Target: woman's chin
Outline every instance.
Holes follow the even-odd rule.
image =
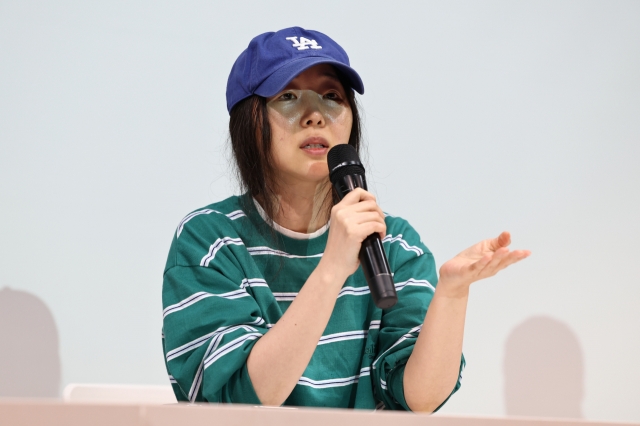
[[[329,175],[328,167],[326,161],[321,161],[323,162],[318,161],[313,163],[309,166],[307,175],[311,178],[318,181],[323,181],[327,179]]]

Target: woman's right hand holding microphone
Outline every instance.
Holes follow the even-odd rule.
[[[338,203],[331,210],[331,222],[325,251],[318,267],[333,275],[334,281],[342,287],[346,279],[355,272],[360,264],[358,257],[362,243],[366,237],[377,232],[382,240],[385,236],[386,230],[385,216],[382,209],[378,206],[374,195],[361,188],[357,188],[350,192]]]

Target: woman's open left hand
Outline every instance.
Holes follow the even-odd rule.
[[[493,276],[501,270],[512,264],[524,259],[530,255],[530,250],[519,250],[509,251],[508,246],[511,242],[510,232],[502,232],[497,238],[484,240],[463,251],[453,258],[442,265],[440,272],[439,288],[445,288],[453,295],[465,295],[468,291],[470,284],[476,281]]]

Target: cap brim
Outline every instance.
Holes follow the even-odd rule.
[[[292,80],[302,72],[311,67],[320,64],[330,64],[336,68],[349,82],[352,88],[360,94],[364,94],[364,85],[358,73],[352,68],[340,62],[324,57],[305,57],[290,62],[277,70],[263,81],[253,93],[265,97],[270,97],[275,95],[284,89],[289,83]]]

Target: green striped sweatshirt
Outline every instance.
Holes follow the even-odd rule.
[[[294,238],[271,228],[248,195],[235,196],[190,213],[179,224],[174,234],[164,273],[163,288],[163,349],[170,382],[179,401],[260,404],[247,371],[246,360],[254,344],[280,319],[320,260],[326,244],[328,231],[315,233],[308,239]],[[346,280],[338,297],[329,322],[306,369],[284,405],[368,409],[408,409],[403,392],[404,369],[421,328],[438,280],[433,256],[406,220],[386,215],[387,234],[383,241],[398,294],[398,304],[382,311],[373,304],[361,267]],[[460,387],[459,379],[452,393]]]

